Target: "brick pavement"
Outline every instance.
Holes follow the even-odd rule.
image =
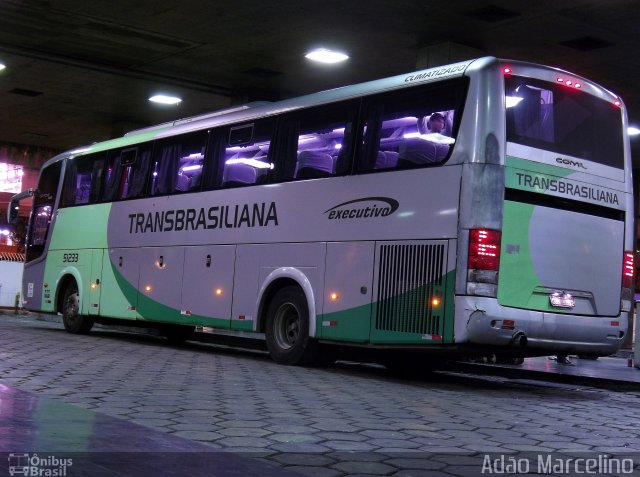
[[[397,378],[380,368],[358,365],[321,369],[277,366],[263,353],[202,344],[171,345],[156,337],[101,330],[84,337],[65,333],[60,324],[0,314],[0,382],[211,446],[280,464],[287,469],[314,476],[373,475],[468,475],[469,469],[479,470],[477,456],[485,453],[544,452],[640,453],[640,427],[638,423],[640,392],[619,392],[574,385],[512,382],[505,378],[437,375],[432,379],[412,380]]]

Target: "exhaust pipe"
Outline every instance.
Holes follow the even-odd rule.
[[[515,333],[514,333],[509,344],[515,346],[523,347],[527,346],[528,340],[524,332],[520,331],[519,331]]]

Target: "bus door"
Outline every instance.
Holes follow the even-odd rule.
[[[129,319],[136,319],[137,315],[139,266],[138,261],[139,250],[130,248],[113,248],[104,254],[103,260],[101,288],[99,300],[101,316]]]
[[[54,210],[61,173],[62,162],[58,161],[42,169],[38,183],[38,187],[33,193],[33,207],[30,219],[26,247],[26,262],[23,275],[23,295],[27,309],[53,311],[53,306],[50,289],[45,290],[44,285],[45,257],[48,249],[49,241],[54,224],[56,215]],[[19,194],[9,206],[15,207],[20,198],[24,198],[24,194]]]

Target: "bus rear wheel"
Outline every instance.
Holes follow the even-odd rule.
[[[268,308],[265,334],[267,347],[272,359],[278,363],[288,365],[310,365],[314,363],[318,354],[318,343],[309,336],[309,312],[306,298],[302,290],[295,286],[287,286],[278,291],[272,300]]]
[[[67,332],[75,334],[81,334],[88,333],[91,329],[94,323],[92,318],[80,314],[80,301],[78,289],[75,281],[66,287],[62,304],[62,315],[64,327]]]

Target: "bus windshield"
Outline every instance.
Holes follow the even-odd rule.
[[[507,118],[507,141],[591,161],[619,169],[624,169],[623,130],[620,109],[609,102],[582,91],[546,81],[516,76],[510,76],[505,79]]]

